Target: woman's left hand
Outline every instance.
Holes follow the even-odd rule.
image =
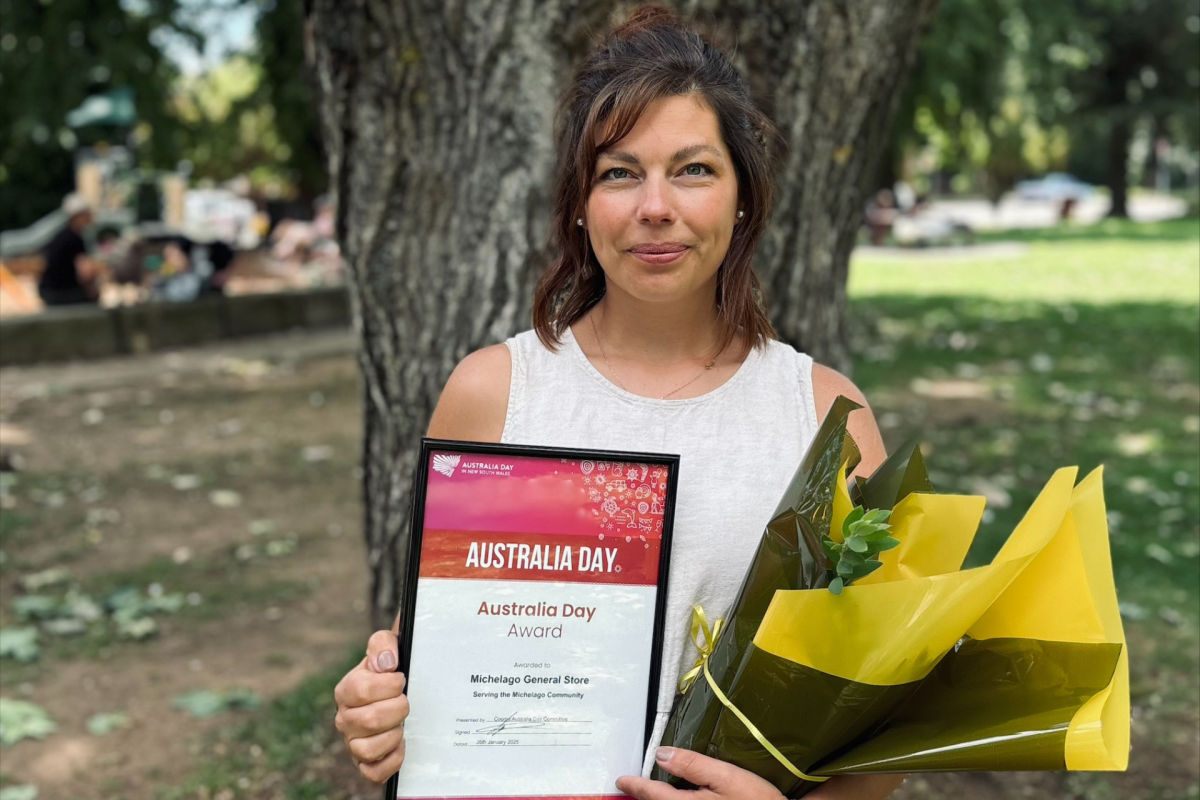
[[[783,796],[768,782],[750,772],[721,761],[687,750],[661,746],[656,753],[657,764],[670,773],[686,780],[699,788],[695,790],[680,790],[660,781],[625,775],[616,781],[618,790],[639,800],[715,800],[722,797],[731,800],[782,800]]]

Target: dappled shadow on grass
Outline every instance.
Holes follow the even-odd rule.
[[[1200,308],[1147,304],[1103,306],[1006,303],[968,298],[877,298],[852,303],[857,361],[854,379],[871,400],[887,439],[894,444],[913,436],[928,444],[931,470],[946,479],[941,490],[991,489],[995,526],[987,525],[972,556],[976,562],[989,558],[1056,467],[1078,465],[1082,474],[1104,464],[1109,507],[1117,521],[1114,551],[1130,557],[1117,570],[1128,582],[1149,573],[1156,584],[1167,576],[1195,597],[1198,591],[1196,541],[1200,517],[1197,464],[1200,453],[1200,434],[1191,430],[1200,411]]]
[[[1138,241],[1175,242],[1194,240],[1200,235],[1200,218],[1195,216],[1157,222],[1138,222],[1126,219],[1106,219],[1092,225],[1062,224],[1053,227],[980,232],[975,236],[978,243],[1004,242],[1098,242],[1118,240]]]
[[[966,565],[989,562],[1057,467],[1078,465],[1081,477],[1103,464],[1115,575],[1130,643],[1135,724],[1131,774],[928,776],[912,781],[900,797],[1034,797],[1143,798],[1188,797],[1197,784],[1197,694],[1200,689],[1200,420],[1200,306],[1132,302],[1105,306],[999,301],[968,297],[872,297],[850,303],[856,382],[868,396],[890,448],[912,437],[922,442],[934,487],[943,492],[986,495],[989,507]]]

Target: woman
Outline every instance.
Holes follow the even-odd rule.
[[[750,263],[772,207],[769,144],[779,138],[769,121],[752,105],[744,79],[719,52],[662,8],[643,8],[591,55],[563,100],[554,231],[559,255],[536,290],[533,330],[467,356],[452,373],[434,413],[428,435],[437,438],[681,454],[664,654],[653,746],[661,739],[680,673],[696,656],[686,637],[693,603],[719,613],[730,606],[769,516],[817,429],[819,416],[839,393],[866,404],[850,380],[776,341]],[[402,766],[407,705],[396,663],[396,629],[372,636],[366,659],[340,682],[337,723],[362,774],[380,782]],[[747,772],[692,752],[651,746],[644,772],[657,760],[668,770],[718,795],[739,798],[780,798],[770,785]],[[815,800],[885,798],[901,780],[894,775],[832,779],[810,795]],[[852,413],[849,429],[864,451],[860,472],[871,472],[886,456],[870,410]],[[646,800],[689,796],[663,783],[628,775],[617,783],[621,791]]]

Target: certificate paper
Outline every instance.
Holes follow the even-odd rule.
[[[619,797],[613,782],[619,775],[640,773],[656,697],[671,520],[678,462],[676,457],[541,449],[425,441],[414,501],[413,550],[403,622],[400,668],[407,673],[411,712],[405,724],[406,756],[403,767],[388,785],[388,798]]]

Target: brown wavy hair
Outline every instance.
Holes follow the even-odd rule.
[[[732,157],[738,182],[739,206],[745,215],[735,227],[726,256],[718,270],[717,306],[724,329],[717,352],[722,352],[740,332],[745,348],[759,347],[776,335],[764,305],[759,279],[752,266],[753,256],[774,204],[773,168],[783,146],[779,130],[753,103],[746,80],[714,44],[663,6],[641,6],[588,56],[560,102],[556,131],[558,159],[551,243],[558,253],[536,287],[533,310],[534,329],[547,348],[556,349],[565,331],[601,300],[605,292],[605,277],[589,242],[587,231],[575,221],[584,215],[599,154],[627,135],[650,103],[663,97],[698,95],[716,115],[722,139]]]

